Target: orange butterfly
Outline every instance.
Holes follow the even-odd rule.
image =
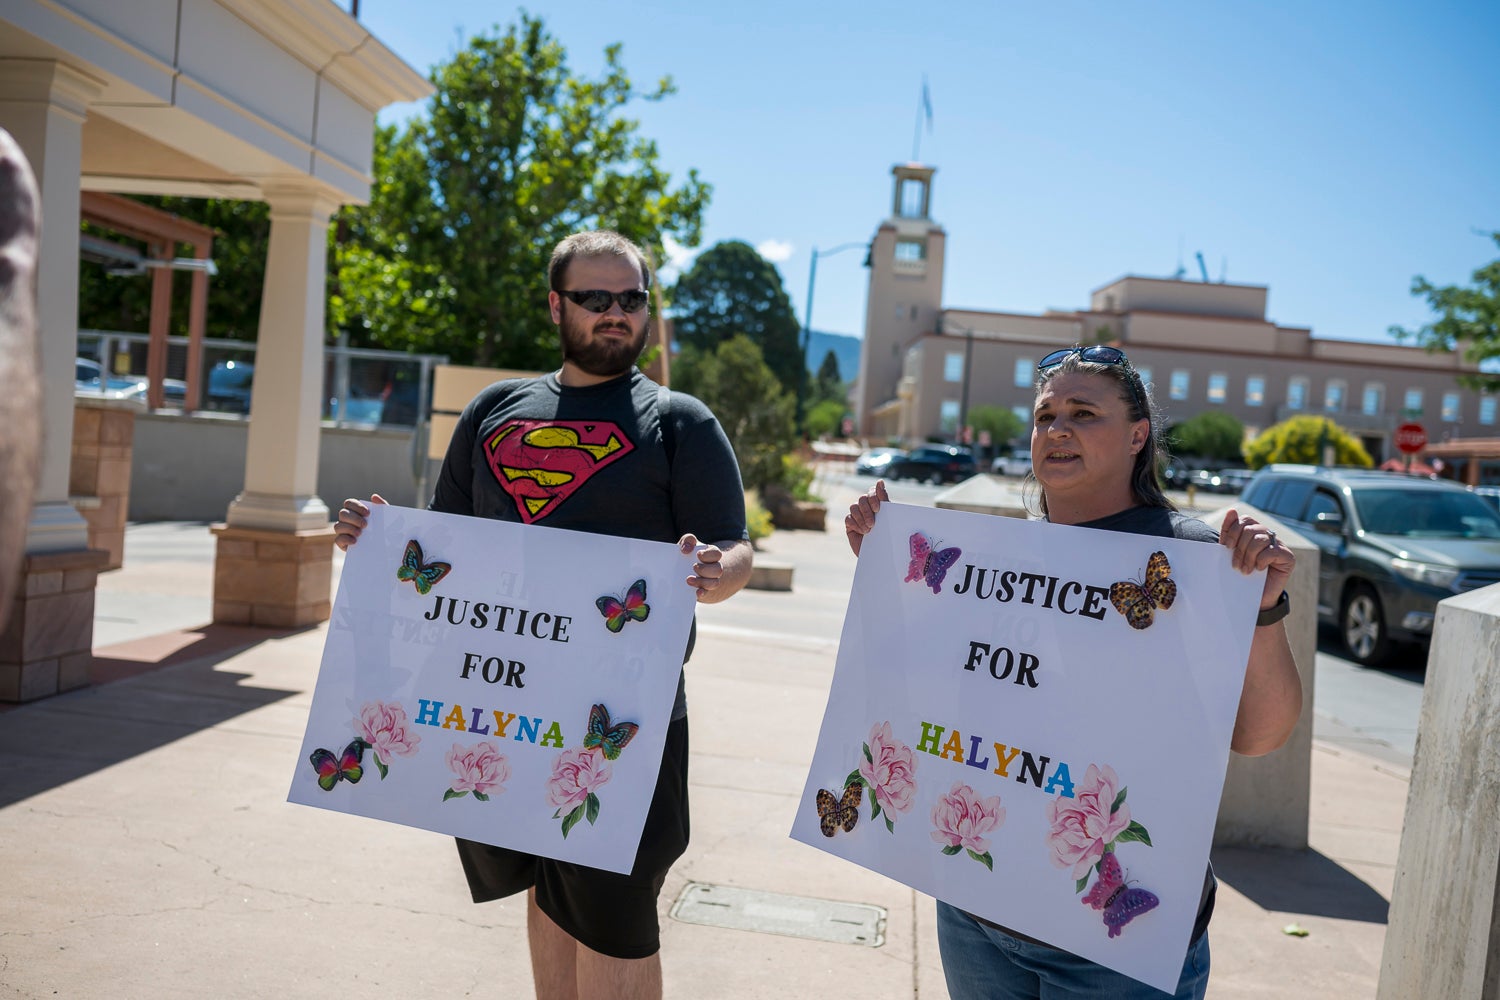
[[[836,798],[833,792],[819,788],[815,797],[821,833],[826,837],[833,837],[840,827],[846,832],[852,831],[858,821],[863,785],[857,781],[852,781],[845,786],[841,798]]]
[[[1177,585],[1170,577],[1171,568],[1164,552],[1156,551],[1150,557],[1147,564],[1144,583],[1129,581],[1116,582],[1110,586],[1109,598],[1116,609],[1133,629],[1142,630],[1153,624],[1156,609],[1164,611],[1171,607],[1177,594]]]

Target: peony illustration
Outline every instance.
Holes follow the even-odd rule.
[[[390,761],[395,756],[411,756],[416,752],[421,738],[411,727],[404,707],[396,702],[367,702],[352,722],[359,739],[373,751],[374,759],[382,780],[387,776]]]
[[[967,855],[993,871],[993,860],[989,850],[989,841],[984,835],[993,832],[1004,822],[1006,811],[1000,804],[1000,795],[981,799],[972,787],[958,780],[949,791],[940,797],[932,810],[932,821],[935,828],[930,835],[935,842],[943,845],[942,852],[950,856],[966,849]]]
[[[612,779],[612,768],[602,752],[586,748],[563,750],[555,760],[547,788],[547,803],[557,808],[553,818],[562,818],[562,834],[564,839],[578,822],[586,818],[591,825],[596,821],[601,806],[595,791]]]
[[[1050,826],[1047,838],[1052,864],[1058,868],[1072,868],[1073,876],[1082,885],[1090,870],[1098,863],[1109,846],[1139,824],[1132,824],[1129,808],[1125,803],[1125,793],[1112,767],[1090,764],[1083,779],[1076,788],[1074,798],[1055,797],[1047,806]],[[1141,838],[1149,844],[1144,828],[1140,828]]]
[[[913,805],[916,786],[914,776],[915,762],[912,748],[893,737],[890,721],[873,725],[867,742],[863,747],[864,759],[848,781],[858,780],[869,789],[873,820],[885,813],[884,820],[888,831],[894,832],[893,816],[910,811]]]
[[[511,766],[496,742],[485,740],[471,747],[455,742],[447,753],[446,760],[455,777],[451,787],[443,794],[444,801],[471,793],[480,801],[488,801],[490,794],[504,791],[503,785],[511,776]]]

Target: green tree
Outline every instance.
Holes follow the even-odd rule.
[[[1322,450],[1324,443],[1334,446],[1334,464],[1370,467],[1375,463],[1359,440],[1342,427],[1323,417],[1304,415],[1290,418],[1268,428],[1243,447],[1243,455],[1247,466],[1254,469],[1273,463],[1294,463],[1319,464],[1323,461]]]
[[[842,422],[848,411],[846,403],[840,399],[823,399],[814,404],[807,412],[805,419],[807,433],[812,437],[831,437],[842,436]]]
[[[1027,433],[1029,429],[1028,425],[1009,408],[991,405],[979,405],[970,408],[968,412],[968,421],[977,431],[989,431],[994,448],[1003,449],[1012,441]]]
[[[741,333],[754,341],[782,388],[793,394],[806,376],[799,340],[800,329],[778,270],[749,245],[738,240],[721,242],[700,254],[689,269],[679,279],[672,292],[674,337],[682,346],[711,351]]]
[[[812,398],[816,400],[844,402],[846,393],[844,380],[842,380],[836,353],[830,349],[825,354],[816,373],[812,389]]]
[[[687,347],[673,362],[673,386],[709,402],[735,452],[745,486],[758,490],[783,478],[782,457],[793,450],[795,440],[794,397],[784,390],[766,363],[757,344],[742,333],[709,350]]]
[[[1389,332],[1399,340],[1414,340],[1431,353],[1462,350],[1464,361],[1476,365],[1500,356],[1500,258],[1472,272],[1473,287],[1435,286],[1421,276],[1414,278],[1411,289],[1413,296],[1423,296],[1439,318],[1415,331],[1396,326],[1389,327]],[[1500,373],[1483,373],[1458,375],[1458,381],[1467,387],[1489,392],[1500,391]],[[1487,234],[1500,248],[1500,231]]]
[[[1215,409],[1198,414],[1170,428],[1166,436],[1169,450],[1174,454],[1190,455],[1219,460],[1238,461],[1242,456],[1244,444],[1244,425],[1231,415]]]
[[[658,101],[675,92],[669,77],[647,90],[636,89],[621,63],[619,44],[605,48],[603,72],[596,79],[574,73],[562,45],[546,32],[542,20],[525,14],[506,30],[478,36],[432,75],[436,89],[426,117],[413,120],[406,135],[386,137],[389,159],[377,168],[380,178],[369,205],[352,224],[369,256],[354,255],[340,271],[350,312],[373,342],[399,346],[428,336],[457,362],[539,369],[556,363],[558,337],[546,310],[546,267],[552,249],[561,238],[585,228],[611,228],[639,242],[660,261],[666,234],[685,246],[696,246],[711,189],[692,170],[678,186],[662,168],[656,142],[639,135],[639,123],[622,112],[632,101]]]

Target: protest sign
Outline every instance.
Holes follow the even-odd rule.
[[[1228,549],[1210,544],[887,503],[862,546],[817,749],[790,836],[891,877],[960,908],[1170,992],[1175,988],[1203,891],[1208,855],[1263,578],[1233,570]]]
[[[386,506],[374,505],[368,528],[347,552],[305,733],[288,797],[293,802],[412,826],[620,873],[632,867],[656,779],[697,597],[686,582],[693,560],[669,544]]]

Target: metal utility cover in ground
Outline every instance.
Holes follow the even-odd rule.
[[[887,913],[884,908],[866,904],[839,902],[701,883],[689,883],[674,903],[669,915],[683,922],[872,947],[882,946]]]

